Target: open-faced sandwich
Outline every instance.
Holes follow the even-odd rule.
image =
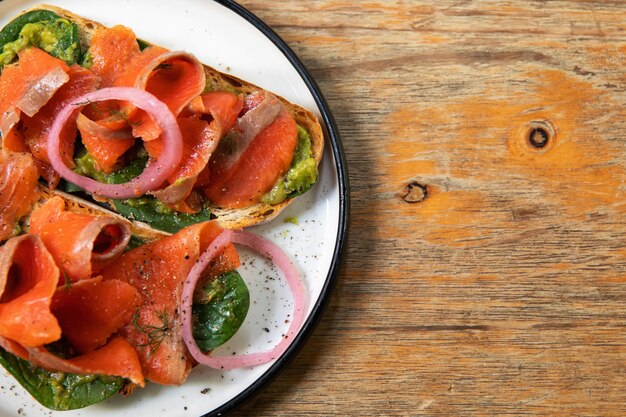
[[[3,150],[32,153],[41,175],[52,189],[58,187],[70,192],[85,191],[89,197],[104,203],[124,216],[151,223],[157,228],[168,231],[214,217],[225,227],[245,227],[274,217],[297,196],[308,190],[317,180],[317,169],[323,150],[323,134],[315,114],[256,86],[201,64],[191,53],[170,51],[137,38],[131,29],[120,26],[109,28],[53,6],[39,6],[18,16],[0,32],[0,129]]]
[[[188,52],[170,51],[135,37],[131,29],[120,26],[109,28],[56,7],[38,6],[13,19],[0,34],[0,363],[42,404],[57,411],[78,408],[98,402],[119,391],[127,395],[147,382],[182,385],[194,365],[203,364],[223,370],[266,363],[282,353],[298,331],[304,316],[304,291],[293,265],[276,245],[240,229],[270,219],[316,182],[324,142],[321,128],[314,114],[254,85],[204,65]],[[286,334],[270,351],[225,357],[213,357],[210,352],[231,338],[243,323],[250,301],[246,284],[236,270],[240,262],[234,243],[250,246],[280,266],[294,295],[294,311]]]

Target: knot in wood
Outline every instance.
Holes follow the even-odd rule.
[[[537,127],[530,130],[528,139],[531,145],[537,148],[541,148],[545,147],[548,142],[549,138],[549,133],[542,127]]]
[[[416,181],[413,181],[405,186],[404,192],[402,198],[405,202],[410,203],[416,203],[420,202],[424,200],[428,197],[428,190],[427,186]]]
[[[527,124],[526,132],[525,136],[528,144],[532,147],[538,149],[543,149],[552,145],[555,138],[556,129],[549,120],[538,120],[536,121],[532,121]]]

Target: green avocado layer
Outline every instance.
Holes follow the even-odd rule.
[[[310,189],[316,183],[318,176],[317,162],[312,155],[311,138],[307,131],[298,125],[298,141],[291,166],[287,173],[281,177],[270,191],[262,197],[262,202],[268,204],[278,204],[288,198],[292,198],[302,194]],[[119,200],[113,200],[116,211],[129,219],[144,222],[157,229],[172,233],[192,224],[212,219],[208,207],[195,214],[180,213],[166,206],[153,196],[143,196],[135,199]],[[75,171],[80,174],[95,179],[100,182],[112,184],[124,183],[139,175],[145,167],[149,156],[142,149],[132,162],[111,174],[105,174],[95,168],[93,157],[83,148],[75,158],[76,167]],[[67,192],[81,191],[76,187],[67,183],[64,187]]]
[[[280,203],[286,199],[298,196],[309,190],[315,183],[318,177],[318,172],[317,163],[312,154],[312,148],[310,134],[302,127],[298,125],[298,140],[291,167],[285,175],[281,177],[270,191],[261,198],[262,203],[275,205]]]
[[[6,65],[14,61],[21,50],[30,46],[38,47],[51,55],[64,61],[69,65],[79,62],[81,55],[81,51],[77,25],[47,10],[35,10],[22,15],[11,22],[0,31],[0,70]]]
[[[209,209],[205,208],[194,214],[180,213],[166,206],[153,196],[146,195],[135,199],[117,200],[111,200],[118,213],[129,219],[146,223],[156,229],[171,233],[175,232],[187,226],[212,219]],[[111,174],[105,174],[95,168],[93,157],[84,149],[75,159],[77,173],[95,179],[100,182],[112,184],[118,184],[127,182],[141,173],[145,167],[149,156],[144,152],[140,152],[132,162]],[[64,187],[67,192],[79,191],[78,187],[69,184]]]

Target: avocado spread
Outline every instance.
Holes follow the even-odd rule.
[[[204,207],[199,213],[191,214],[178,212],[160,202],[153,196],[146,195],[138,198],[123,200],[112,200],[115,210],[122,215],[130,219],[146,223],[157,229],[168,232],[173,233],[189,225],[204,221],[210,220],[211,216],[209,209]],[[110,174],[106,174],[95,168],[93,157],[83,148],[74,159],[76,166],[75,171],[81,175],[89,177],[103,183],[116,184],[128,182],[142,172],[148,160],[148,156],[145,150],[141,149],[131,163]],[[66,184],[65,191],[72,192],[81,190],[72,184]]]
[[[18,37],[13,41],[4,44],[0,53],[0,69],[14,60],[19,52],[29,46],[34,46],[43,50],[53,56],[60,59],[69,64],[75,63],[80,53],[80,46],[75,31],[75,26],[67,20],[59,18],[51,21],[43,21],[25,24],[20,31]]]
[[[275,205],[280,203],[286,199],[298,196],[309,190],[314,185],[318,177],[317,161],[312,156],[311,140],[310,136],[306,130],[298,125],[298,140],[294,154],[292,165],[285,175],[281,177],[270,191],[261,198],[262,203]]]
[[[141,151],[131,163],[120,169],[110,174],[106,174],[98,170],[95,166],[93,157],[85,150],[75,158],[76,167],[75,171],[81,175],[89,177],[103,183],[114,184],[124,183],[139,175],[144,169],[148,159],[145,151]],[[174,211],[157,200],[149,196],[144,196],[138,198],[125,200],[126,204],[132,207],[140,207],[148,205],[152,206],[151,209],[157,213],[164,214],[170,214]]]

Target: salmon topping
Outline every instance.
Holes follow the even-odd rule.
[[[298,138],[297,126],[293,117],[283,109],[277,118],[251,141],[247,148],[236,161],[232,161],[231,151],[226,144],[220,146],[212,157],[210,163],[210,184],[202,189],[211,202],[222,207],[236,208],[245,207],[259,202],[262,197],[290,167]]]
[[[117,280],[103,281],[101,277],[97,277],[83,280],[70,286],[58,288],[52,300],[52,311],[59,322],[64,336],[79,353],[91,352],[102,346],[108,341],[109,337],[125,324],[130,323],[140,301],[139,296],[135,288],[128,284]]]
[[[137,291],[128,284],[114,280],[104,282],[100,277],[85,280],[68,287],[58,287],[60,272],[53,259],[40,238],[35,235],[22,235],[8,240],[0,249],[0,344],[5,350],[48,370],[81,374],[104,374],[124,377],[139,385],[144,386],[144,379],[137,352],[126,340],[114,335],[117,330],[131,320],[139,301]],[[69,359],[64,359],[48,351],[44,345],[61,340],[62,336],[71,343],[73,348],[83,354]]]
[[[39,190],[37,184],[38,172],[32,157],[28,154],[15,153],[9,152],[0,153],[0,241],[8,239],[15,231],[17,221],[30,212],[34,203],[39,199]]]
[[[135,140],[132,135],[132,130],[125,124],[121,127],[111,128],[112,123],[110,119],[101,120],[96,122],[91,120],[81,113],[77,119],[77,126],[84,144],[88,152],[94,157],[95,168],[107,174],[113,173],[118,164],[118,159],[135,144]]]
[[[127,224],[114,218],[106,216],[97,216],[66,211],[63,199],[59,197],[54,197],[33,211],[30,221],[30,232],[40,236],[67,280],[74,282],[88,278],[116,260],[123,252],[130,238],[130,232]]]
[[[144,378],[136,351],[128,342],[119,337],[114,337],[104,346],[94,351],[69,359],[64,359],[51,353],[42,346],[28,349],[28,360],[36,365],[52,371],[57,371],[76,374],[101,374],[124,377],[129,379],[134,383],[142,387],[145,385]]]
[[[113,86],[114,82],[125,69],[128,62],[141,53],[137,40],[134,33],[130,28],[119,25],[109,28],[100,28],[96,30],[90,42],[89,53],[92,63],[90,70],[100,77],[100,84],[101,88]]]
[[[77,65],[74,65],[68,69],[69,81],[61,87],[43,107],[33,117],[23,116],[23,130],[26,143],[34,157],[43,163],[49,164],[46,144],[48,135],[57,114],[70,103],[85,93],[96,89],[97,79],[92,72]],[[73,154],[77,130],[75,123],[68,123],[61,133],[61,151],[65,165],[74,167]]]
[[[188,227],[173,235],[152,243],[141,246],[125,253],[115,263],[104,269],[101,273],[105,280],[118,280],[129,283],[137,289],[142,300],[135,321],[123,327],[119,334],[138,350],[144,373],[147,379],[162,384],[182,384],[186,379],[192,367],[192,361],[183,342],[179,308],[183,283],[200,254],[223,229],[215,222],[205,222]],[[239,266],[239,257],[233,248],[224,251],[212,274],[225,270],[230,271]],[[147,329],[160,331],[151,335]]]
[[[59,88],[69,80],[68,72],[68,66],[62,61],[37,48],[28,48],[19,52],[19,62],[5,67],[0,78],[0,132],[3,138],[7,136],[12,128],[16,125],[22,112],[29,116],[36,114],[51,98]]]
[[[145,90],[153,95],[166,104],[175,116],[179,115],[192,99],[201,94],[204,89],[206,80],[203,67],[196,58],[186,52],[169,52],[159,47],[149,47],[130,63],[129,67],[115,83],[120,86],[130,86]],[[133,130],[134,137],[140,137],[145,141],[157,140],[162,132],[155,122],[144,111],[127,109],[128,118]]]
[[[61,330],[57,320],[50,310],[51,301],[56,290],[59,278],[59,270],[40,238],[32,235],[23,235],[8,240],[0,249],[0,336],[13,340],[26,347],[33,347],[53,342],[59,339],[61,335]]]

